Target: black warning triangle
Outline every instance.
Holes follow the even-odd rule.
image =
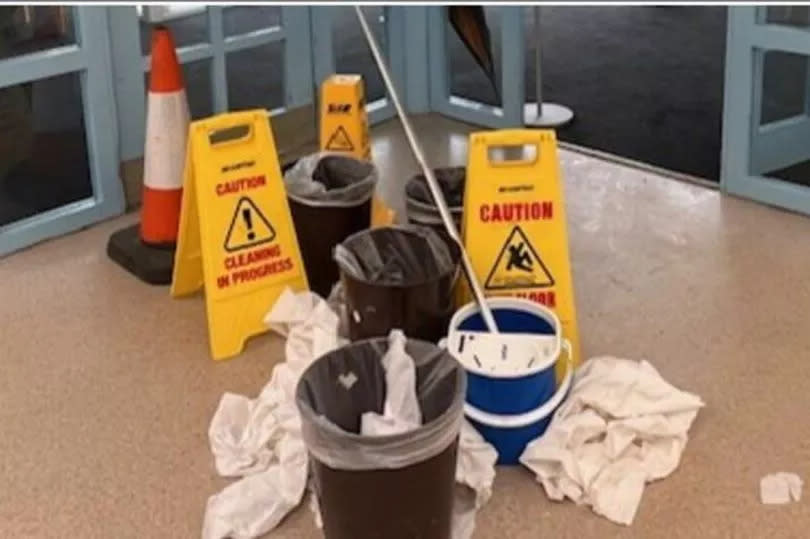
[[[335,151],[353,151],[354,148],[348,135],[343,126],[339,126],[331,136],[328,141],[325,148],[326,150]]]
[[[508,236],[498,255],[485,283],[485,288],[491,290],[505,290],[529,288],[540,288],[553,286],[555,282],[550,272],[525,234],[519,226],[515,226]]]
[[[241,197],[236,206],[224,243],[225,250],[231,252],[271,242],[275,239],[276,233],[269,221],[249,197]]]

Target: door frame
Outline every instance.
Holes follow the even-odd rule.
[[[223,13],[229,6],[211,5],[206,7],[208,41],[177,47],[178,58],[181,64],[204,60],[211,61],[210,80],[214,115],[228,110],[228,97],[226,63],[228,54],[277,42],[284,41],[284,67],[283,82],[285,102],[283,106],[270,111],[273,118],[278,118],[293,109],[313,104],[314,92],[312,81],[312,49],[310,7],[281,6],[281,24],[230,36],[225,36]],[[142,157],[145,137],[146,93],[144,74],[149,71],[151,56],[142,54],[139,25],[140,20],[136,6],[110,6],[109,10],[113,37],[113,62],[116,72],[116,93],[120,103],[127,103],[117,110],[122,133],[121,161],[127,161]],[[192,10],[180,11],[178,18],[200,14]]]
[[[723,123],[723,139],[721,157],[721,188],[727,193],[810,215],[810,188],[766,176],[764,172],[789,165],[791,161],[810,158],[810,147],[807,142],[810,131],[810,117],[805,106],[805,114],[760,126],[761,114],[764,49],[796,53],[810,56],[810,31],[765,23],[764,7],[742,6],[728,6],[728,14]]]
[[[111,65],[109,28],[106,9],[89,6],[72,6],[72,20],[77,43],[0,60],[0,89],[55,76],[76,73],[80,79],[90,178],[93,195],[89,198],[74,202],[0,227],[0,256],[7,254],[45,239],[71,232],[107,218],[122,214],[125,207],[124,192],[119,176],[118,145],[118,131]]]
[[[447,44],[447,32],[450,27],[446,6],[435,6],[427,8],[427,19],[429,51],[428,58],[430,69],[430,103],[431,109],[443,115],[469,123],[494,128],[523,126],[523,113],[525,101],[525,59],[526,47],[524,37],[524,6],[489,6],[499,11],[501,28],[500,62],[501,70],[499,78],[502,104],[498,107],[451,95],[449,77],[451,67]]]
[[[333,40],[334,33],[333,16],[337,9],[348,6],[334,6],[320,5],[311,8],[313,48],[313,87],[318,88],[325,79],[336,72],[336,58]],[[385,53],[394,82],[399,89],[404,81],[405,41],[405,23],[404,18],[411,8],[391,6],[383,6],[384,10],[386,39]],[[392,118],[396,112],[390,99],[385,97],[366,104],[369,122],[373,125]]]

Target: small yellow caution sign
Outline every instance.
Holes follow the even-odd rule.
[[[360,75],[335,74],[325,80],[321,87],[320,146],[322,150],[347,153],[359,159],[370,160],[371,154],[368,133],[368,118],[365,107],[365,99],[363,79]]]
[[[362,160],[371,160],[368,118],[365,106],[365,92],[362,76],[354,74],[335,74],[325,80],[321,86],[320,147],[323,151],[345,153]],[[392,224],[395,220],[395,212],[385,204],[381,197],[375,194],[372,200],[372,209],[371,222],[372,226],[382,226]]]
[[[275,145],[265,110],[256,110],[225,114],[192,123],[189,132],[179,233],[171,292],[174,297],[188,295],[204,287],[205,291],[211,353],[215,360],[238,355],[248,338],[266,331],[263,319],[285,287],[303,291],[308,287],[281,175]]]
[[[571,275],[563,187],[560,177],[555,134],[549,130],[502,130],[474,133],[470,135],[463,219],[465,246],[487,296],[512,296],[533,300],[554,310],[561,320],[564,334],[572,343],[574,360],[580,361],[574,292]],[[460,294],[462,303],[472,300],[468,288],[464,285]]]

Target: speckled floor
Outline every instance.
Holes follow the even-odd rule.
[[[650,359],[671,382],[702,395],[708,404],[696,420],[680,469],[669,478],[647,488],[635,523],[629,528],[617,526],[572,503],[550,503],[528,472],[520,469],[499,469],[494,497],[479,515],[477,537],[531,538],[674,537],[808,537],[810,505],[760,506],[757,485],[762,474],[784,470],[810,477],[810,320],[806,312],[810,301],[810,254],[802,240],[810,236],[810,220],[694,186],[562,151],[573,267],[584,353]],[[136,218],[126,216],[0,260],[0,537],[198,538],[206,499],[228,482],[216,477],[207,442],[208,422],[224,390],[253,395],[263,386],[282,351],[281,340],[270,336],[255,338],[237,360],[215,363],[209,359],[202,297],[172,301],[166,289],[145,286],[105,258],[108,234]],[[387,123],[374,132],[374,154],[385,178],[388,195],[398,195],[415,168],[396,121]],[[416,119],[433,164],[464,164],[467,126],[430,115]],[[307,508],[300,508],[271,537],[320,538]]]

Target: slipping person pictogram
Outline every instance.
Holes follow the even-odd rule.
[[[485,288],[489,290],[507,290],[514,289],[550,287],[554,285],[554,279],[535,248],[532,245],[523,231],[519,226],[515,226],[508,235],[493,265],[485,284]]]

